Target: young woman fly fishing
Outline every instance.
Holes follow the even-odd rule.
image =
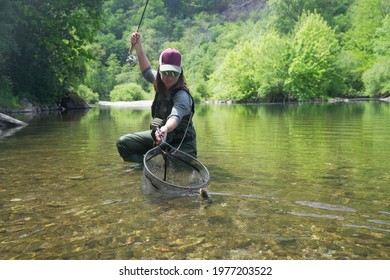
[[[157,71],[152,69],[149,61],[142,47],[142,40],[140,32],[137,31],[131,34],[131,44],[137,55],[140,70],[144,78],[153,85],[156,93],[151,108],[153,119],[148,130],[140,132],[131,133],[121,136],[116,144],[120,156],[126,161],[137,163],[142,167],[144,155],[157,144],[158,146],[163,140],[175,148],[197,158],[196,132],[192,120],[193,115],[195,111],[193,99],[186,83],[182,66],[182,55],[178,50],[171,48],[164,50],[160,56]]]
[[[123,135],[116,143],[118,151],[123,160],[136,163],[139,167],[143,167],[144,175],[142,179],[142,189],[145,195],[162,194],[172,196],[190,194],[195,191],[201,194],[207,193],[203,188],[208,185],[210,178],[209,172],[205,166],[196,159],[197,153],[196,133],[192,119],[195,109],[194,101],[185,80],[182,64],[182,55],[178,50],[171,48],[166,49],[160,54],[158,69],[154,71],[142,47],[142,40],[139,28],[142,22],[148,2],[147,0],[139,25],[136,32],[132,33],[130,41],[131,45],[127,61],[131,67],[138,63],[143,77],[154,86],[155,94],[151,109],[153,119],[148,130]],[[136,56],[131,54],[132,50],[136,50]],[[206,196],[201,196],[202,200]]]

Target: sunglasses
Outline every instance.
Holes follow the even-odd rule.
[[[181,74],[180,73],[175,71],[161,71],[162,75],[166,76],[170,76],[177,77]]]

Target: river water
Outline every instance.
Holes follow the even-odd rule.
[[[198,159],[210,170],[211,180],[207,189],[214,202],[210,204],[200,203],[196,196],[167,199],[146,196],[140,191],[143,170],[131,170],[130,165],[122,161],[116,151],[115,142],[121,134],[147,129],[150,119],[149,108],[96,107],[86,112],[42,114],[34,117],[17,116],[30,124],[10,137],[0,139],[0,259],[261,259],[274,260],[299,259],[390,259],[390,104],[378,102],[351,102],[330,104],[271,104],[249,105],[205,104],[197,105],[194,121],[198,136]]]

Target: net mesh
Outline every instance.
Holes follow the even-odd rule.
[[[199,192],[200,188],[206,187],[210,179],[209,173],[206,167],[199,161],[195,158],[181,151],[174,148],[168,144],[164,143],[148,151],[144,158],[144,171],[142,183],[142,188],[145,194],[161,193],[162,194],[172,194],[176,195],[181,194],[190,194],[195,192]]]

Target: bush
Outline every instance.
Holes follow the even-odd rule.
[[[111,101],[133,101],[142,100],[146,97],[146,92],[142,89],[140,85],[133,83],[125,83],[127,84],[122,84],[115,86],[113,90],[110,93],[110,97]]]
[[[362,79],[365,87],[365,93],[372,97],[377,97],[388,94],[390,93],[390,58],[389,58],[376,62],[370,69],[363,73]]]
[[[2,106],[12,108],[16,108],[20,107],[18,103],[17,99],[13,94],[13,85],[11,79],[7,76],[1,76],[0,79],[0,106]]]
[[[86,102],[93,103],[97,102],[99,101],[99,97],[98,93],[93,92],[88,86],[84,85],[79,85],[77,91],[81,98],[83,98]]]

